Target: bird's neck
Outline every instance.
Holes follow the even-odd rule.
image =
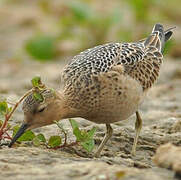
[[[58,98],[56,98],[58,101],[57,105],[59,106],[59,112],[58,112],[60,119],[72,118],[77,117],[78,117],[78,113],[79,114],[77,109],[71,107],[68,102],[68,98],[65,96],[63,92],[59,90],[60,91],[56,91],[56,97]]]

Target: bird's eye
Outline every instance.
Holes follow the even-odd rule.
[[[43,112],[45,109],[45,107],[43,107],[39,109],[38,112]]]

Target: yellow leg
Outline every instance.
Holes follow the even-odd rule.
[[[94,156],[97,157],[99,157],[102,150],[104,146],[110,138],[112,136],[113,130],[110,124],[106,124],[106,130],[107,130],[103,140],[102,141],[97,150]]]
[[[136,116],[135,129],[136,133],[134,138],[134,142],[132,148],[131,154],[134,156],[136,152],[136,148],[138,139],[142,126],[142,120],[140,116],[138,111],[136,111]]]

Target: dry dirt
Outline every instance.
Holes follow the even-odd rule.
[[[156,85],[149,91],[148,95],[140,109],[141,114],[144,122],[142,131],[139,140],[137,148],[137,153],[135,157],[131,157],[130,152],[133,142],[135,117],[134,115],[127,120],[113,124],[114,133],[111,139],[105,147],[100,158],[91,158],[81,157],[77,154],[86,154],[80,147],[75,147],[56,150],[50,150],[39,147],[34,147],[30,145],[24,147],[8,148],[4,146],[0,148],[0,179],[28,179],[26,180],[35,179],[92,179],[99,180],[120,179],[129,180],[133,179],[146,180],[167,180],[179,178],[174,171],[156,167],[152,160],[153,156],[160,145],[170,142],[178,146],[181,145],[181,68],[181,61],[177,60],[173,60],[166,58],[162,67],[160,78]],[[1,61],[0,84],[0,95],[6,97],[11,101],[15,101],[27,91],[31,86],[30,81],[32,77],[38,74],[42,77],[43,81],[48,85],[54,88],[59,88],[60,84],[60,73],[61,69],[64,65],[63,61],[59,61],[52,63],[42,64],[32,61],[17,62],[13,60]],[[93,126],[97,126],[97,131],[95,137],[97,147],[104,135],[105,125],[98,125],[82,119],[78,119],[82,128],[89,129]],[[34,133],[41,132],[48,136],[59,133],[58,128],[54,125],[45,127],[34,130]],[[13,124],[20,124],[23,119],[21,108],[19,106],[11,122]],[[68,131],[70,141],[74,140],[69,123],[66,119],[61,122]]]

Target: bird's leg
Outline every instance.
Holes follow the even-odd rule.
[[[136,116],[135,129],[136,133],[134,138],[134,142],[132,148],[131,154],[134,156],[136,152],[136,148],[138,139],[142,126],[142,120],[140,116],[138,111],[136,111]]]
[[[110,138],[112,136],[113,130],[110,124],[106,124],[106,130],[107,130],[103,140],[102,141],[97,150],[94,156],[95,157],[99,157],[102,150],[104,146]]]

